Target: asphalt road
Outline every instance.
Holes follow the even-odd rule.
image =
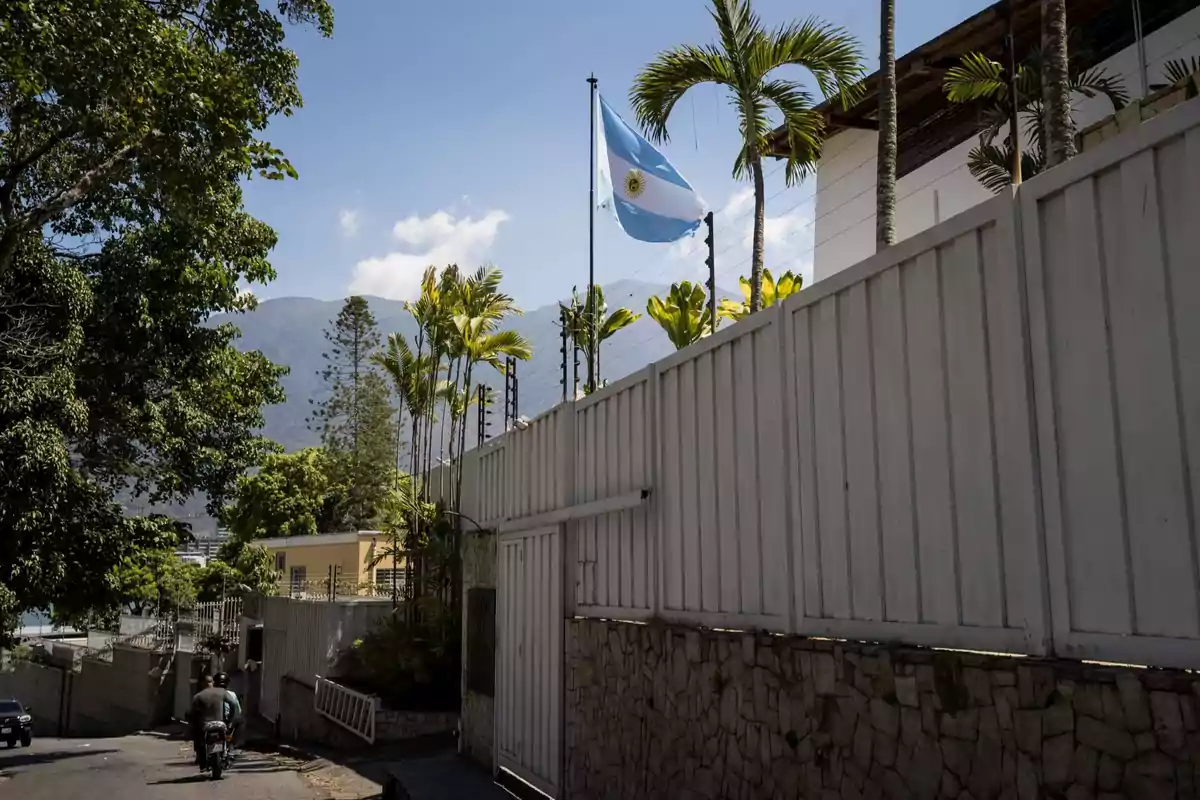
[[[152,734],[116,738],[82,739],[36,738],[30,748],[7,749],[0,745],[0,797],[16,800],[62,800],[66,798],[145,800],[318,800],[319,796],[298,773],[265,756],[244,751],[220,782],[213,782],[193,764],[190,743]]]

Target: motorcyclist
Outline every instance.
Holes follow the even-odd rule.
[[[206,766],[204,731],[205,723],[225,721],[225,706],[228,701],[228,690],[216,687],[212,675],[205,675],[203,679],[203,688],[193,696],[190,712],[193,740],[198,766],[203,770]]]
[[[231,738],[235,736],[241,722],[242,710],[237,694],[229,688],[229,676],[224,672],[218,672],[214,678],[215,687],[226,691],[226,696],[223,708],[223,719],[229,727]]]

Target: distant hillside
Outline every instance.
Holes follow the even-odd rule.
[[[291,297],[263,300],[253,312],[237,315],[218,315],[211,323],[233,322],[243,334],[235,343],[241,350],[260,350],[272,361],[291,369],[281,381],[287,395],[286,403],[265,408],[264,434],[291,451],[318,444],[318,437],[306,424],[314,402],[320,402],[326,387],[319,376],[327,343],[323,334],[345,301]],[[617,380],[672,352],[673,347],[656,323],[644,314],[649,296],[666,294],[667,286],[623,280],[603,287],[610,312],[624,305],[643,317],[604,343],[601,358],[601,376],[608,381]],[[519,414],[532,417],[561,401],[561,362],[557,303],[533,309],[511,320],[510,326],[524,334],[533,344],[533,359],[519,364]],[[401,302],[372,297],[368,299],[383,336],[398,330],[412,341],[418,329]],[[205,498],[195,496],[181,506],[152,509],[134,500],[125,505],[131,513],[158,511],[189,520],[197,532],[215,529],[215,522],[204,512]],[[502,394],[503,378],[488,368],[478,377]],[[492,418],[493,434],[498,433],[503,419],[502,407],[497,407]],[[474,424],[468,436],[469,447],[474,445]]]
[[[323,301],[306,298],[281,298],[262,301],[255,311],[242,315],[215,317],[213,323],[231,321],[243,332],[236,344],[242,350],[260,350],[273,362],[290,367],[290,373],[281,380],[287,395],[286,403],[266,408],[265,434],[290,451],[317,444],[318,438],[305,424],[313,403],[323,397],[324,385],[319,375],[327,342],[322,333],[341,309],[342,300]],[[622,305],[642,314],[642,318],[604,343],[601,358],[602,377],[612,382],[668,354],[673,348],[657,324],[643,313],[651,295],[665,293],[668,287],[633,281],[621,281],[603,287],[610,311]],[[561,401],[561,362],[557,304],[527,310],[524,316],[511,319],[510,326],[524,334],[533,344],[533,360],[519,364],[519,413],[531,417]],[[368,299],[383,335],[398,330],[412,341],[417,327],[401,302],[372,297]],[[502,377],[488,369],[480,378],[502,392]],[[497,428],[502,423],[501,408],[494,417]]]

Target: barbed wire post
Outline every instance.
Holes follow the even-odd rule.
[[[480,383],[478,387],[478,401],[477,446],[481,446],[487,440],[487,417],[490,412],[488,405],[488,388],[486,384]]]
[[[712,332],[716,333],[717,325],[715,269],[714,232],[714,214],[710,210],[704,218],[707,228],[707,236],[705,240],[708,248],[708,255],[705,262],[708,268],[709,312],[710,310]]]
[[[561,378],[562,392],[562,402],[566,403],[568,392],[568,361],[567,357],[568,333],[568,315],[566,309],[560,307],[560,318],[561,330],[560,337],[561,343],[560,347],[562,376]]]
[[[504,414],[503,429],[506,433],[510,426],[511,392],[512,385],[511,380],[511,359],[506,358],[504,366]]]

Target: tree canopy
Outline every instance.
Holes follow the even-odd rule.
[[[273,278],[268,256],[276,234],[243,210],[241,180],[256,176],[277,179],[296,175],[284,156],[260,136],[271,118],[300,107],[296,55],[284,44],[289,25],[306,24],[329,36],[334,18],[326,0],[282,0],[273,9],[253,0],[12,0],[0,25],[0,531],[0,641],[23,610],[52,608],[60,620],[78,619],[119,603],[120,569],[136,577],[147,553],[173,548],[179,526],[163,517],[127,517],[116,499],[129,490],[157,504],[206,493],[211,512],[220,508],[235,479],[272,449],[258,434],[264,403],[280,402],[279,370],[258,353],[239,353],[232,345],[236,329],[204,324],[212,313],[246,311],[255,301],[240,286]]]
[[[234,538],[247,542],[263,538],[311,535],[335,530],[340,521],[340,510],[344,505],[347,492],[345,485],[337,484],[331,474],[331,460],[323,449],[307,448],[293,454],[269,454],[258,472],[238,479],[234,502],[222,511],[221,520]]]

